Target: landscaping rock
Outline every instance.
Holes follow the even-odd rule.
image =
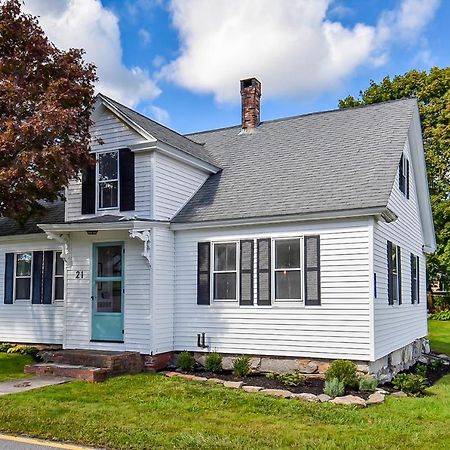
[[[177,377],[189,380],[191,380],[195,378],[195,376],[191,374],[179,373],[175,373],[177,374],[173,376],[177,376]]]
[[[325,394],[321,394],[317,396],[318,400],[321,402],[328,402],[332,399],[329,395]]]
[[[376,389],[376,393],[377,392],[384,395],[388,395],[391,394],[387,391],[383,389]]]
[[[312,402],[318,402],[319,400],[317,396],[313,394],[309,393],[299,393],[297,394],[292,394],[291,397],[296,399],[301,400]]]
[[[261,391],[263,388],[259,386],[245,385],[241,388],[246,392],[250,392],[252,393]]]
[[[394,397],[407,397],[407,394],[404,392],[402,391],[398,391],[391,394]]]
[[[264,389],[260,391],[260,392],[264,394],[269,395],[276,397],[287,398],[291,398],[293,394],[289,391],[288,390],[276,389]]]
[[[164,373],[165,376],[170,378],[179,376],[179,373],[171,371],[169,371]]]
[[[367,374],[369,370],[369,368],[368,364],[357,364],[357,371],[363,373]]]
[[[226,387],[231,388],[238,389],[242,387],[243,383],[242,381],[237,382],[229,381],[224,381],[223,384]]]
[[[193,376],[191,379],[195,381],[200,381],[205,382],[203,381],[208,381],[208,378],[204,377],[197,376]]]
[[[330,363],[328,362],[318,362],[318,369],[319,373],[323,374],[326,373],[326,372],[330,366]]]
[[[346,395],[348,396],[336,397],[335,399],[331,400],[331,403],[342,405],[351,405],[365,407],[366,405],[366,401],[360,397],[352,395]]]
[[[216,378],[210,378],[206,380],[208,381],[206,382],[213,384],[223,384],[224,382],[223,380]]]
[[[385,395],[379,392],[374,392],[376,393],[371,394],[366,402],[367,405],[374,404],[378,404],[383,403],[385,399]]]
[[[312,361],[305,365],[300,365],[297,370],[301,373],[304,374],[313,374],[317,372],[318,370],[318,365]]]
[[[299,366],[296,360],[290,359],[263,358],[261,361],[260,370],[262,372],[271,372],[280,374],[281,373],[289,373],[299,369]]]
[[[441,359],[448,361],[450,361],[450,357],[448,355],[441,353],[443,354],[438,354],[437,356]]]
[[[418,362],[422,363],[423,364],[428,364],[429,361],[428,358],[422,355],[422,356],[418,358]]]

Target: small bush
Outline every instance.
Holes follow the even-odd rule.
[[[434,359],[434,360],[429,363],[431,364],[429,364],[432,370],[436,370],[440,369],[443,365],[443,360],[439,359]]]
[[[343,395],[345,391],[345,387],[344,382],[340,381],[337,377],[329,380],[325,380],[324,393],[327,395],[333,398],[338,397]]]
[[[275,373],[271,372],[265,374],[266,378],[273,380],[274,380],[278,377],[277,376]]]
[[[400,373],[394,377],[392,383],[395,388],[401,390],[406,393],[415,396],[422,395],[426,387],[426,380],[423,376],[416,374],[412,374]]]
[[[344,383],[344,387],[349,387],[356,388],[358,385],[357,375],[356,374],[357,370],[357,366],[352,361],[346,360],[334,360],[326,372],[325,379],[329,381],[335,378]]]
[[[17,353],[24,355],[29,355],[33,357],[34,358],[36,358],[39,351],[37,348],[31,346],[23,345],[15,345],[9,347],[6,352],[10,354]]]
[[[376,389],[378,385],[378,380],[374,377],[370,375],[363,375],[359,380],[359,391],[364,392],[374,392]]]
[[[222,356],[218,353],[214,351],[215,352],[208,353],[205,359],[205,370],[209,372],[215,373],[219,373],[223,371],[222,362]]]
[[[242,355],[244,356],[237,357],[233,362],[233,374],[237,377],[245,377],[249,374],[251,369],[250,362],[250,357],[248,356]]]
[[[177,360],[177,368],[184,372],[193,372],[195,367],[195,360],[193,356],[188,352],[187,351],[183,351],[179,356]]]
[[[6,352],[12,347],[14,346],[11,344],[5,343],[1,343],[0,346],[0,353],[5,352]]]
[[[449,321],[450,319],[450,309],[446,309],[446,310],[439,311],[434,313],[429,316],[429,318],[433,320],[444,321]]]
[[[295,372],[289,373],[279,374],[277,377],[280,382],[286,386],[292,386],[294,387],[303,385],[305,380],[305,377],[297,371],[293,371]]]
[[[415,372],[416,374],[421,376],[424,378],[428,377],[427,376],[428,369],[427,365],[423,364],[418,364],[416,367]]]

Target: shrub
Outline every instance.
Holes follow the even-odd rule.
[[[415,372],[416,374],[421,376],[424,378],[428,377],[427,376],[428,369],[427,365],[423,364],[418,364],[416,367]]]
[[[272,372],[269,372],[265,374],[266,378],[273,380],[274,380],[278,377],[277,376],[276,374]]]
[[[440,359],[436,359],[430,362],[430,366],[432,370],[436,370],[442,367],[444,363],[443,364],[443,360]]]
[[[359,380],[359,391],[364,392],[374,392],[376,389],[378,385],[378,380],[374,377],[370,375],[363,375]]]
[[[324,393],[332,398],[337,397],[338,397],[343,395],[345,391],[345,387],[344,382],[340,381],[337,377],[329,380],[325,380]]]
[[[395,388],[401,390],[406,393],[415,396],[423,394],[426,387],[426,380],[423,376],[416,374],[412,374],[400,373],[394,377],[392,383]]]
[[[12,347],[14,346],[11,344],[5,343],[1,343],[0,346],[0,353],[2,352],[6,352]]]
[[[17,353],[24,355],[29,355],[33,357],[35,359],[39,351],[36,347],[35,347],[24,345],[15,345],[9,347],[6,352],[10,354]]]
[[[289,373],[279,374],[277,377],[280,382],[286,386],[300,386],[304,384],[305,378],[304,376],[297,371],[293,371],[295,372]]]
[[[325,379],[329,381],[335,378],[344,383],[344,387],[352,387],[354,388],[358,386],[358,382],[356,373],[357,367],[352,361],[346,360],[334,360],[326,372]]]
[[[450,319],[450,309],[446,309],[446,310],[439,311],[434,313],[429,316],[429,318],[433,320],[444,321],[449,321]]]
[[[205,359],[205,370],[209,372],[215,373],[219,373],[223,371],[222,362],[222,356],[218,353],[214,351],[215,352],[208,353]]]
[[[179,356],[177,360],[177,368],[184,372],[193,372],[195,367],[195,360],[193,356],[188,352],[187,351],[183,351]]]
[[[237,357],[233,362],[233,374],[237,377],[245,377],[249,374],[251,369],[250,362],[250,357],[248,356],[242,355],[244,356]]]

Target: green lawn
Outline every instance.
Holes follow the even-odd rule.
[[[29,356],[25,356],[18,354],[14,354],[0,353],[0,382],[9,380],[22,378],[31,376],[24,374],[24,366],[33,362],[33,358]]]
[[[429,337],[431,345],[431,348],[433,352],[450,354],[450,321],[444,321],[428,320],[429,333]]]
[[[332,449],[336,448],[355,449],[367,448],[376,449],[445,449],[450,441],[450,375],[431,388],[425,398],[389,398],[385,404],[360,410],[328,404],[314,404],[293,400],[277,399],[179,379],[169,379],[159,375],[141,375],[117,377],[99,385],[77,382],[10,396],[0,397],[0,431],[15,434],[26,433],[36,437],[64,440],[119,449],[226,449],[235,448],[244,449],[287,448],[310,449]]]

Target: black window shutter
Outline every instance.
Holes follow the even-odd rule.
[[[410,256],[411,279],[411,303],[414,304],[416,300],[416,292],[415,273],[415,266],[414,268],[415,261],[415,257],[413,253],[411,253]]]
[[[417,282],[417,294],[416,299],[417,297],[417,303],[420,303],[420,280],[419,257],[416,257],[416,264]]]
[[[399,305],[402,304],[402,288],[401,269],[401,250],[399,246],[397,246],[397,251],[398,271],[398,301]]]
[[[409,199],[410,195],[410,173],[409,160],[406,160],[406,176],[405,187],[405,191],[407,199]]]
[[[271,239],[258,239],[257,242],[257,305],[271,305]]]
[[[95,214],[95,184],[96,172],[95,167],[90,167],[84,170],[82,174],[82,203],[81,210],[82,214]]]
[[[402,154],[399,165],[399,188],[401,192],[405,193],[405,175],[403,172],[403,161],[404,157],[403,154]]]
[[[210,305],[210,242],[198,242],[197,265],[197,304],[202,305]]]
[[[129,149],[119,149],[120,194],[120,211],[131,211],[135,209],[135,154]]]
[[[40,251],[33,252],[32,277],[32,304],[38,304],[42,303],[42,287],[43,275],[42,271],[43,263],[43,253],[44,252]]]
[[[392,242],[388,241],[387,242],[387,256],[388,278],[388,303],[389,305],[393,305],[393,278],[392,257]]]
[[[240,243],[240,305],[253,305],[253,276],[254,254],[254,240],[241,240]]]
[[[304,241],[305,283],[305,305],[321,305],[320,278],[320,236],[316,235],[317,236],[305,236]]]
[[[53,282],[53,261],[54,251],[44,251],[43,272],[43,282],[42,293],[43,291],[42,299],[42,303],[47,304],[52,304]]]
[[[4,296],[4,304],[13,304],[13,294],[14,272],[14,253],[5,253],[5,263]]]

